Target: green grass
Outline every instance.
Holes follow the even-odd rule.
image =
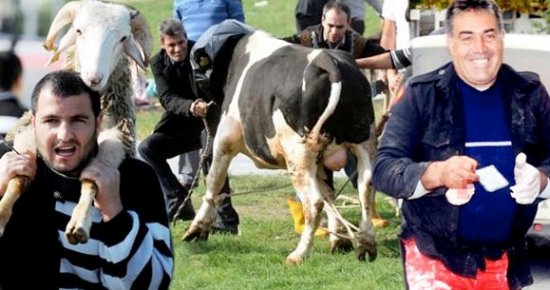
[[[356,259],[354,252],[339,254],[330,254],[328,250],[328,239],[317,238],[310,254],[302,266],[288,266],[284,264],[285,257],[297,246],[299,236],[293,232],[293,223],[285,200],[294,194],[290,186],[288,189],[247,194],[233,197],[233,203],[241,218],[241,236],[211,235],[207,242],[184,243],[180,240],[189,222],[178,222],[173,228],[176,265],[172,289],[328,289],[401,289],[403,285],[399,252],[396,238],[400,220],[394,216],[394,210],[382,195],[378,197],[380,215],[390,220],[390,226],[376,230],[379,254],[375,262],[361,262]],[[231,176],[231,186],[234,192],[291,184],[286,176],[251,176]],[[340,209],[344,217],[357,224],[359,217],[359,208]],[[195,207],[199,206],[201,194],[204,190],[202,184],[193,196]],[[354,196],[353,189],[349,185],[344,189],[343,194]],[[337,179],[336,188],[340,189],[345,180]]]
[[[231,187],[236,192],[258,189],[258,192],[233,197],[233,203],[240,216],[241,222],[240,226],[241,234],[237,236],[211,235],[207,242],[184,243],[180,240],[189,222],[179,222],[172,227],[175,256],[175,269],[172,289],[230,289],[299,289],[303,290],[332,289],[403,289],[402,271],[396,235],[399,227],[399,219],[394,216],[394,210],[380,193],[377,197],[379,214],[391,221],[387,228],[376,229],[378,248],[378,258],[373,262],[361,262],[356,259],[354,252],[330,255],[328,239],[316,239],[314,246],[303,265],[294,267],[284,265],[285,258],[297,245],[300,237],[293,231],[293,222],[288,210],[286,198],[295,195],[287,177],[282,175],[266,176],[247,175],[230,177]],[[278,37],[287,36],[295,33],[294,9],[296,0],[269,0],[266,7],[254,7],[255,0],[243,0],[246,22],[254,27],[264,30]],[[129,3],[145,14],[152,29],[155,53],[159,49],[157,28],[161,20],[172,16],[172,0],[128,0],[120,2]],[[148,136],[163,112],[159,107],[151,110],[139,111],[137,119],[137,135],[140,140]],[[366,20],[366,36],[372,35],[380,31],[380,24],[372,9],[368,6]],[[359,208],[341,210],[346,218],[356,224],[359,219]],[[201,185],[194,190],[193,201],[196,209],[200,205],[204,187],[201,180]],[[289,185],[286,189],[263,192],[259,192],[259,188]],[[343,194],[356,196],[349,184],[344,190]],[[337,178],[336,188],[340,189],[344,181]],[[377,112],[381,103],[376,103]]]

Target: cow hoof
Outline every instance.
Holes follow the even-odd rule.
[[[369,262],[371,262],[375,260],[377,256],[377,246],[375,240],[373,239],[364,238],[358,237],[359,241],[356,253],[357,253],[357,259],[361,261],[365,261],[366,260],[366,256],[368,253],[369,257]]]
[[[373,227],[377,228],[381,228],[385,227],[389,225],[389,221],[385,219],[379,218],[373,218],[372,221]]]
[[[188,242],[197,241],[207,241],[209,236],[209,231],[201,229],[202,228],[196,227],[190,227],[185,233],[182,238],[182,241]]]
[[[348,239],[340,239],[335,241],[331,241],[330,246],[331,254],[338,253],[346,253],[352,251],[354,247],[352,241]]]
[[[304,261],[303,258],[296,256],[288,256],[286,260],[286,265],[289,266],[295,266],[302,265]]]
[[[65,233],[65,235],[70,244],[86,243],[88,240],[89,235],[88,234],[83,228],[71,228],[73,229],[68,229]]]

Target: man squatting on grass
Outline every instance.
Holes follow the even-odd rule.
[[[169,289],[173,270],[173,253],[164,196],[154,171],[144,162],[128,157],[118,169],[106,166],[100,162],[91,162],[89,173],[80,175],[83,168],[95,155],[98,147],[97,138],[101,126],[100,97],[98,93],[89,89],[75,72],[59,71],[48,74],[38,82],[32,95],[32,125],[34,129],[37,153],[8,151],[0,147],[0,197],[5,191],[9,180],[17,175],[26,176],[33,180],[14,206],[13,213],[0,240],[0,289],[36,289],[36,285],[43,289]],[[93,180],[98,188],[92,212],[91,238],[84,244],[71,245],[63,233],[80,195],[81,182],[78,177]]]
[[[525,258],[525,234],[533,221],[538,202],[550,196],[548,181],[550,174],[550,97],[536,74],[525,72],[519,73],[503,63],[503,50],[504,32],[499,7],[491,0],[455,0],[447,10],[446,19],[447,40],[452,62],[424,75],[412,78],[406,87],[404,99],[395,105],[382,138],[374,167],[373,180],[375,187],[391,196],[404,199],[402,210],[404,220],[400,236],[404,259],[405,279],[409,289],[518,289],[532,283],[529,265]],[[476,171],[493,165],[508,182],[491,189],[491,183],[481,178]]]

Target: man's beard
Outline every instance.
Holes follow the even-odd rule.
[[[67,171],[59,171],[47,160],[41,157],[41,155],[39,151],[38,153],[38,157],[42,159],[45,165],[51,170],[57,174],[63,176],[77,178],[75,177],[79,177],[82,171],[97,154],[98,150],[98,146],[96,145],[93,150],[91,150],[87,156],[83,159],[81,161],[77,167],[71,170]]]

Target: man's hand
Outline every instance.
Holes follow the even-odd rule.
[[[13,177],[18,176],[28,176],[31,180],[34,179],[37,167],[35,154],[29,153],[18,154],[12,151],[11,151],[4,154],[0,160],[0,197],[4,194],[9,182]]]
[[[457,206],[462,205],[470,201],[471,198],[475,192],[475,186],[472,184],[468,184],[466,188],[451,188],[447,190],[446,194],[445,194],[448,201],[450,203]]]
[[[393,96],[396,94],[402,81],[402,77],[400,73],[395,70],[388,70],[387,73],[388,86],[390,94]]]
[[[109,221],[122,211],[123,208],[120,196],[120,174],[118,169],[104,163],[104,162],[94,159],[84,170],[80,176],[81,180],[87,179],[91,180],[96,184],[98,191],[94,201],[94,206],[101,211],[103,217],[103,221]]]
[[[476,173],[476,169],[478,165],[477,161],[467,156],[454,156],[444,161],[431,162],[421,179],[422,184],[424,188],[431,191],[439,187],[443,186],[448,188],[463,189],[467,188],[467,185],[478,181],[479,179]]]
[[[193,115],[193,116],[202,118],[206,117],[208,109],[208,105],[205,101],[201,99],[196,99],[192,104],[190,108],[190,110]]]
[[[519,153],[516,157],[514,171],[514,176],[516,184],[510,187],[511,192],[511,196],[515,199],[518,204],[531,204],[539,195],[541,191],[541,174],[538,169],[531,165],[526,162],[526,155],[523,153]]]

